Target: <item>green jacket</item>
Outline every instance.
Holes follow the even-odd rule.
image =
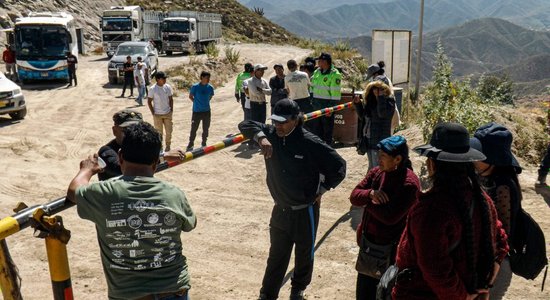
[[[341,98],[341,75],[339,71],[332,65],[330,70],[326,72],[322,72],[320,69],[315,70],[312,76],[311,82],[312,86],[313,100],[326,100],[339,101]]]
[[[242,87],[243,81],[251,77],[251,73],[246,72],[243,72],[239,73],[236,80],[235,89],[235,94],[244,93],[244,91]]]

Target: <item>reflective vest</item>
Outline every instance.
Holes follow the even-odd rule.
[[[244,91],[242,85],[244,81],[245,80],[251,77],[251,73],[246,72],[242,72],[240,73],[239,73],[236,80],[235,89],[235,94],[244,93]]]
[[[328,100],[339,101],[341,98],[341,75],[339,71],[335,68],[332,65],[330,71],[323,74],[320,69],[315,70],[312,76],[311,82],[312,88],[313,98],[320,100]]]

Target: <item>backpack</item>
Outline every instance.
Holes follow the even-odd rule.
[[[546,252],[546,246],[544,234],[540,227],[530,215],[521,208],[517,214],[513,237],[514,237],[510,244],[509,259],[512,272],[526,279],[532,280],[536,278],[548,263]]]

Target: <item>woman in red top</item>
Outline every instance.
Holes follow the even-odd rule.
[[[508,251],[506,235],[502,229],[493,203],[481,189],[478,183],[472,162],[486,159],[482,153],[470,147],[468,131],[462,125],[454,123],[441,123],[435,127],[429,144],[415,148],[415,152],[427,157],[427,169],[433,184],[431,189],[420,195],[418,203],[411,209],[407,220],[407,224],[400,241],[397,252],[396,264],[401,271],[393,291],[393,299],[443,299],[447,300],[488,299],[488,290],[493,283],[501,262]]]
[[[365,244],[365,240],[378,245],[387,245],[389,250],[388,263],[394,263],[397,244],[405,226],[406,215],[410,208],[417,200],[417,194],[419,190],[419,179],[410,168],[409,152],[405,138],[401,136],[393,136],[382,140],[378,144],[379,151],[378,160],[379,165],[370,170],[366,176],[355,188],[351,193],[350,200],[353,205],[364,207],[363,220],[357,229],[357,240],[362,252],[366,251],[369,247]],[[376,287],[384,270],[383,267],[365,271],[358,268],[356,295],[357,300],[368,300],[376,298]],[[360,255],[358,260],[362,260]]]

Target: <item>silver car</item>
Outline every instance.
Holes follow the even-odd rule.
[[[9,114],[12,119],[16,120],[20,120],[24,118],[27,114],[27,110],[25,100],[20,87],[12,81],[5,76],[1,71],[0,74],[0,115],[5,114]]]
[[[158,53],[154,46],[148,42],[125,42],[119,45],[115,53],[108,63],[108,75],[109,83],[116,84],[123,81],[124,77],[123,65],[126,61],[126,56],[131,56],[133,64],[137,63],[137,57],[142,57],[142,61],[146,64],[149,76],[146,77],[147,84],[149,84],[149,80],[153,74],[158,70]]]

